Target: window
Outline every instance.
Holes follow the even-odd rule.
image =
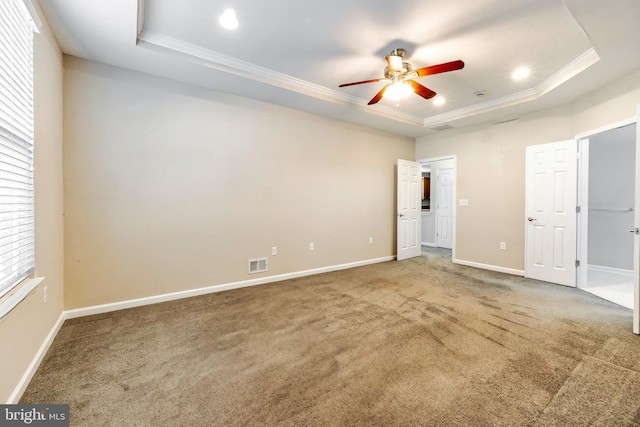
[[[0,5],[0,297],[10,291],[22,280],[35,270],[34,217],[33,150],[34,136],[33,87],[33,35],[35,28],[30,15],[22,0],[1,0]]]

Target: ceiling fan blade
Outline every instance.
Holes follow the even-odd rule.
[[[388,64],[389,70],[393,72],[402,72],[403,70],[403,61],[401,56],[391,55],[385,57],[386,60]]]
[[[407,80],[407,83],[409,83],[413,89],[415,93],[424,98],[427,99],[433,98],[436,94],[437,93],[413,80]]]
[[[339,85],[339,87],[344,87],[356,85],[371,83],[380,82],[378,81],[388,80],[385,78],[378,78],[380,79],[376,79],[361,81],[349,83],[347,83]]]
[[[449,62],[432,66],[417,69],[413,70],[420,77],[452,71],[458,70],[464,68],[464,62],[460,60]]]
[[[387,84],[368,102],[368,105],[372,105],[375,104],[382,99],[383,96],[386,90],[390,85],[391,84]]]

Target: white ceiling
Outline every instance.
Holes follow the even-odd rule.
[[[224,2],[205,0],[100,0],[38,0],[64,52],[68,54],[179,81],[415,137],[429,134],[444,126],[459,127],[512,120],[525,113],[569,103],[640,68],[640,24],[640,0],[326,0],[319,2],[292,0],[228,0]],[[418,82],[446,98],[446,104],[439,107],[415,94],[399,103],[384,99],[372,107],[366,104],[383,86],[384,82],[341,88],[338,84],[383,77],[384,57],[395,48],[406,48],[414,69],[459,59],[467,64],[463,70],[419,78]],[[229,7],[234,8],[241,25],[236,31],[224,30],[217,19]],[[531,77],[519,82],[510,78],[512,71],[520,66],[531,67]],[[476,97],[477,90],[486,92],[485,97]]]

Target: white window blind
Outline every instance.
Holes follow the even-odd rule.
[[[0,0],[0,297],[8,292],[23,279],[34,271],[35,262],[34,223],[33,144],[34,140],[33,85],[33,40],[34,24],[22,0]]]

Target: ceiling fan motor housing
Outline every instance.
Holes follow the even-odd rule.
[[[391,71],[389,67],[385,67],[384,71],[384,75],[386,79],[391,79],[395,76],[399,75],[403,76],[412,71],[413,69],[410,63],[406,62],[402,62],[402,71]]]
[[[397,56],[402,58],[406,55],[407,51],[405,49],[401,48],[396,48],[398,49],[394,49],[390,54],[390,56]]]

